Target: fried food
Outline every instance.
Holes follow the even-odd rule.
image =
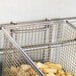
[[[42,63],[40,62],[35,62],[36,66],[42,71],[45,76],[72,76],[71,73],[67,72],[64,72],[62,69],[62,65],[49,62]],[[9,68],[5,68],[4,71],[6,75],[7,76],[39,76],[33,69],[30,65],[26,64],[21,64],[20,66],[16,67],[12,66]]]

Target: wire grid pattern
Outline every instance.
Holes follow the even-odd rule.
[[[44,62],[49,60],[50,58],[50,51],[52,51],[48,49],[50,49],[49,46],[50,48],[49,44],[50,40],[48,39],[52,37],[53,36],[49,37],[49,34],[53,34],[51,32],[53,31],[50,32],[51,27],[49,25],[45,26],[47,25],[42,26],[44,25],[40,26],[41,25],[35,25],[34,27],[32,26],[28,27],[30,26],[26,26],[24,29],[24,27],[20,28],[22,27],[18,27],[15,29],[11,29],[9,33],[9,30],[8,32],[16,41],[17,43],[17,41],[20,43],[18,43],[22,48],[23,46],[24,51],[25,50],[27,51],[26,52],[31,59],[35,61],[39,61]],[[22,64],[27,63],[28,65],[27,60],[27,58],[25,61],[25,59],[18,50],[19,49],[17,49],[10,43],[8,39],[7,40],[5,35],[4,39],[5,37],[5,43],[4,41],[5,45],[4,43],[5,48],[4,46],[5,51],[4,49],[5,53],[4,51],[4,57],[3,55],[4,59],[3,58],[4,62],[3,67],[6,68],[11,68],[11,66],[17,67],[21,65]],[[26,48],[28,49],[28,47],[32,47],[33,45],[35,49],[36,47],[36,49],[35,51],[34,49],[32,50],[26,50]],[[7,76],[11,75],[9,74],[11,73],[7,71],[9,70],[7,70],[3,72],[4,75],[2,76],[6,76],[6,71],[8,73]],[[47,45],[47,48],[44,47],[45,46]],[[37,50],[36,46],[39,48]],[[41,47],[43,47],[42,49],[39,49]],[[34,43],[31,43],[32,40]],[[26,38],[27,41],[25,41]],[[49,27],[50,29],[48,29]],[[8,30],[7,28],[6,30]]]
[[[70,72],[75,75],[76,73],[76,41],[72,42],[70,42],[63,44],[62,44],[58,46],[53,46],[53,48],[51,50],[51,55],[52,57],[51,58],[52,62],[57,63],[63,64],[62,65],[64,70]]]
[[[34,60],[40,61],[44,60],[43,61],[48,61],[47,59],[49,58],[47,57],[51,58],[51,61],[55,63],[59,63],[63,65],[63,69],[66,71],[69,71],[73,73],[74,75],[76,72],[76,66],[75,68],[76,64],[76,60],[75,62],[76,58],[76,50],[75,52],[76,48],[76,44],[73,43],[73,45],[70,45],[70,43],[67,43],[68,46],[65,46],[63,43],[62,47],[60,44],[61,47],[56,47],[50,48],[50,46],[48,45],[49,48],[44,50],[43,49],[31,50],[27,51],[27,53],[29,56],[30,57]],[[42,26],[36,25],[28,25],[23,27],[22,26],[18,27],[15,28],[15,30],[14,28],[10,34],[16,41],[20,46],[26,48],[27,46],[29,47],[31,46],[32,48],[34,44],[35,45],[41,46],[41,44],[46,44],[44,45],[51,43],[52,37],[52,32],[49,32],[48,24],[46,27],[46,25],[44,26],[40,25]],[[61,42],[63,41],[75,39],[76,31],[75,29],[74,29],[70,26],[65,23],[63,24],[57,24],[58,28],[56,29],[58,29],[56,33],[57,39],[54,41]],[[36,55],[36,57],[32,56],[35,55]],[[53,30],[51,29],[50,29],[51,31]],[[49,49],[50,51],[50,52],[48,51]],[[51,51],[51,56],[50,54]],[[49,39],[50,37],[50,41]],[[40,54],[40,58],[39,56]],[[44,58],[46,59],[43,59]]]
[[[42,49],[39,48],[35,50],[26,50],[26,52],[31,59],[35,62],[40,62],[38,61],[43,62],[49,61],[48,60],[48,48],[43,48],[45,47],[41,48]]]
[[[29,48],[34,47],[32,48],[33,50],[31,51],[32,50],[28,51],[29,53],[29,57],[31,57],[34,61],[34,58],[37,62],[39,60],[43,62],[45,61],[49,61],[50,59],[50,55],[51,49],[50,48],[50,44],[52,41],[52,33],[53,27],[49,24],[50,25],[46,24],[42,24],[38,25],[28,25],[24,26],[26,25],[22,26],[16,27],[13,29],[12,30],[10,33],[10,34],[22,48]],[[37,50],[37,49],[34,51],[33,51],[34,49],[34,48],[38,48],[39,49],[39,47],[43,47],[41,50]],[[42,56],[38,58],[38,55],[42,55]],[[45,47],[45,46],[47,46],[47,50]],[[33,57],[30,56],[37,56],[32,58]],[[31,55],[32,54],[34,55]]]
[[[61,42],[64,41],[76,39],[76,29],[75,29],[69,25],[64,22],[65,23],[58,23],[58,27],[57,36],[57,41]]]
[[[11,69],[12,67],[17,68],[21,66],[23,64],[31,65],[30,64],[30,63],[28,59],[26,58],[28,57],[23,56],[25,55],[20,52],[22,51],[18,51],[20,50],[15,46],[17,45],[15,45],[9,41],[9,40],[5,35],[4,39],[5,37],[4,42],[5,42],[4,45],[3,58],[3,69],[2,76],[16,76],[19,74],[17,73],[13,73],[13,71],[11,71]],[[35,70],[32,68],[35,72],[37,70]],[[41,75],[39,76],[44,76],[42,75]],[[31,67],[33,67],[32,65]]]
[[[44,43],[49,44],[49,25],[28,25],[26,26],[18,27],[14,29],[13,29],[11,34],[12,36],[20,46],[34,45],[42,44],[46,44]],[[13,36],[12,34],[13,32]]]
[[[69,25],[64,22],[65,23],[57,23],[56,26],[56,34],[55,35],[56,37],[54,42],[58,42],[57,43],[58,46],[54,46],[51,50],[51,58],[52,62],[57,63],[59,63],[63,65],[63,69],[66,71],[68,71],[72,72],[75,76],[76,72],[76,40],[75,42],[76,36],[76,29]],[[59,44],[60,43],[62,44]]]

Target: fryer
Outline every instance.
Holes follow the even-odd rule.
[[[4,36],[3,53],[3,61],[2,76],[11,76],[15,76],[17,75],[12,75],[12,74],[10,75],[10,71],[8,73],[8,68],[10,68],[12,66],[18,67],[19,66],[22,64],[27,64],[31,65],[32,68],[36,71],[39,76],[44,76],[44,74],[38,69],[34,63],[35,62],[44,62],[42,63],[46,62],[51,61],[49,62],[57,63],[61,64],[63,66],[63,70],[69,72],[70,72],[75,76],[76,74],[76,29],[73,25],[72,23],[67,20],[58,20],[56,21],[49,21],[41,22],[21,23],[15,25],[3,27],[1,29],[3,32]],[[6,75],[5,71],[5,67],[8,74]]]

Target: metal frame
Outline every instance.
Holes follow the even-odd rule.
[[[76,38],[62,41],[57,41],[59,42],[50,43],[52,42],[51,39],[52,39],[51,36],[49,35],[49,43],[46,43],[45,40],[46,40],[45,37],[44,38],[44,43],[42,44],[33,45],[21,46],[23,47],[21,48],[20,46],[16,44],[16,42],[10,37],[13,37],[13,33],[15,33],[15,31],[24,31],[25,32],[35,30],[42,30],[47,31],[46,30],[45,26],[44,28],[40,28],[30,29],[25,30],[21,29],[23,30],[18,29],[20,30],[14,29],[15,26],[20,27],[22,26],[20,25],[24,26],[24,24],[27,25],[33,25],[42,24],[47,27],[48,27],[50,31],[49,32],[50,35],[51,34],[52,31],[50,27],[52,26],[49,26],[57,23],[58,24],[65,23],[69,25],[69,26],[75,30],[76,30],[76,27],[68,20],[75,20],[76,18],[76,17],[71,17],[69,18],[54,19],[48,20],[46,22],[45,20],[30,22],[23,22],[8,24],[2,24],[1,27],[2,25],[2,29],[4,33],[11,43],[23,54],[26,59],[27,57],[27,59],[30,64],[36,71],[40,76],[44,76],[42,72],[37,68],[33,62],[28,56],[25,52],[27,51],[25,50],[27,49],[30,50],[31,49],[32,50],[36,50],[38,46],[38,49],[44,49],[48,48],[48,61],[51,59],[49,57],[51,56],[50,51],[51,53],[51,48],[55,48],[59,47],[70,46],[74,44],[75,45],[76,45]],[[10,35],[5,31],[7,30],[5,30],[7,28],[9,28],[10,34]],[[24,50],[22,48],[25,48],[25,47],[27,48]],[[45,31],[45,35],[43,35],[46,36],[46,32]],[[43,58],[45,54],[46,53],[44,53]],[[4,28],[5,26],[5,29],[4,29],[3,26]],[[75,43],[71,43],[74,42],[75,42]]]
[[[76,20],[76,17],[67,17],[63,18],[59,18],[49,19],[51,20],[47,19],[47,21],[45,20],[32,21],[26,22],[15,22],[17,23],[11,22],[13,23],[9,22],[11,23],[0,24],[0,28],[1,26],[4,27],[10,27],[10,32],[14,26],[23,25],[23,24],[27,25],[36,24],[41,24],[39,23],[46,24],[51,24],[55,23],[64,22],[70,26],[74,29],[76,30],[76,27],[70,22],[68,21],[71,20]],[[65,43],[69,41],[74,41],[72,40],[68,40],[63,42],[58,42],[62,44],[63,43]],[[56,42],[55,44],[57,44]],[[0,50],[2,50],[1,48]],[[42,29],[42,28],[41,27],[41,29]],[[13,31],[14,31],[14,30],[13,29]],[[11,32],[11,34],[12,34],[12,33]],[[75,39],[74,38],[74,40],[75,40]],[[47,45],[47,44],[46,43],[46,45]]]
[[[17,25],[23,24],[27,24],[40,23],[47,23],[51,21],[60,21],[71,20],[75,20],[76,18],[76,17],[67,17],[63,18],[55,18],[49,19],[45,20],[47,19],[34,21],[22,22],[14,22],[10,23],[12,22],[8,23],[0,24],[0,26],[10,26],[11,24],[11,26],[14,25],[14,26]]]
[[[44,76],[44,75],[39,69],[39,67],[38,69],[34,63],[24,51],[13,39],[2,26],[2,30],[5,35],[8,39],[13,45],[16,49],[17,48],[24,57],[32,67],[38,74],[40,76]]]
[[[19,26],[19,25],[22,25],[25,24],[25,25],[38,24],[42,23],[42,24],[52,24],[56,22],[56,23],[59,23],[59,22],[64,22],[70,26],[74,29],[76,30],[76,27],[71,22],[69,22],[69,20],[75,20],[76,19],[76,17],[54,18],[54,19],[51,19],[49,20],[48,18],[47,21],[46,20],[30,21],[29,22],[16,22],[15,24],[13,21],[12,23],[10,22],[10,23],[0,24],[0,27],[10,27],[10,32],[11,30],[14,31],[14,30],[12,30],[12,29],[14,26]],[[61,44],[68,42],[68,41],[74,41],[75,39],[74,40],[67,40],[67,41],[59,42]],[[41,28],[41,31],[43,28]],[[0,50],[3,50],[3,49],[0,49]],[[56,45],[57,43],[55,43]],[[30,31],[31,31],[31,28]],[[48,45],[48,44],[45,44]],[[19,30],[20,31],[20,30]],[[12,34],[12,33],[11,34]],[[12,36],[12,35],[11,35]],[[28,47],[28,46],[27,46]]]

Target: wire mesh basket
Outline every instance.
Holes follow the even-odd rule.
[[[54,23],[49,22],[41,23],[21,24],[16,25],[14,26],[10,26],[4,29],[2,29],[5,34],[4,40],[5,39],[4,47],[5,45],[4,50],[5,48],[4,53],[4,58],[5,56],[4,61],[3,68],[9,67],[9,69],[12,65],[16,67],[17,67],[22,64],[28,63],[39,75],[39,76],[43,76],[43,73],[34,65],[33,61],[47,62],[49,61],[54,63],[58,63],[62,65],[64,70],[68,72],[70,72],[75,76],[76,74],[76,43],[75,39],[76,35],[76,29],[72,27],[72,26],[67,20],[66,22],[64,21],[59,22],[59,21],[57,22],[52,22]],[[9,31],[8,32],[6,35],[5,31],[6,33],[5,29]],[[31,58],[28,62],[28,60],[27,56]],[[15,75],[9,75],[12,76],[17,76]],[[8,75],[7,76],[10,74],[8,72]],[[10,36],[8,34],[9,32]],[[15,45],[19,44],[18,45],[18,46]],[[12,40],[14,39],[15,41]],[[2,75],[5,76],[7,75]],[[4,72],[3,74],[5,74]]]
[[[44,74],[38,69],[40,68],[37,68],[35,64],[24,51],[21,47],[20,49],[20,47],[11,37],[3,27],[2,29],[4,33],[5,38],[5,42],[6,42],[8,43],[4,43],[4,47],[3,51],[4,49],[3,54],[3,67],[2,76],[44,76]],[[28,73],[24,74],[24,72],[25,72],[24,68],[25,66],[26,68],[29,67],[28,71],[31,71],[30,75],[27,71],[26,69],[26,72]],[[17,69],[21,71],[20,72],[21,73],[16,73],[19,72],[18,70],[17,72],[17,70]],[[23,68],[21,70],[19,69],[19,67]],[[28,65],[23,65],[26,64]],[[24,70],[23,72],[22,70]]]

